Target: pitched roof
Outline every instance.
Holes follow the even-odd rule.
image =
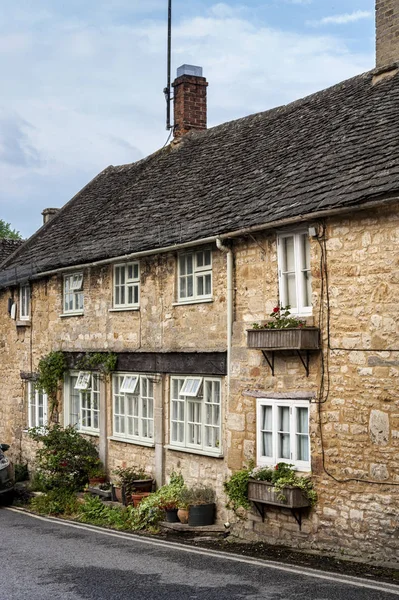
[[[296,218],[327,209],[347,208],[397,192],[399,187],[399,73],[372,86],[374,70],[290,104],[223,124],[203,132],[188,135],[174,148],[169,146],[136,163],[105,169],[74,197],[49,223],[44,226],[4,265],[0,277],[0,287],[15,279],[54,269],[183,243],[289,218]]]
[[[23,244],[23,240],[7,238],[0,238],[0,265],[20,246]]]

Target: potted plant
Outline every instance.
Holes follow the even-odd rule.
[[[165,511],[165,518],[167,522],[179,522],[178,511],[181,501],[181,497],[182,493],[185,488],[184,480],[182,475],[172,472],[169,484],[162,487],[159,491],[159,507]]]
[[[95,487],[100,485],[98,484],[104,484],[107,480],[107,476],[104,467],[99,459],[95,461],[95,462],[89,471],[88,478],[89,476],[89,487]]]
[[[131,467],[119,467],[113,472],[116,476],[114,484],[114,492],[116,499],[119,496],[124,504],[128,504],[133,493],[137,495],[143,493],[150,493],[153,487],[154,481],[151,476],[146,473],[142,468],[133,466]],[[121,492],[118,492],[118,487]]]
[[[200,526],[213,525],[215,518],[215,492],[211,487],[205,486],[199,486],[191,488],[185,488],[182,492],[180,498],[181,504],[188,506],[189,513],[188,520],[188,525],[193,527]]]
[[[248,347],[266,350],[315,350],[319,349],[319,330],[315,327],[310,327],[306,325],[306,321],[291,315],[289,306],[284,307],[276,306],[270,315],[271,320],[263,324],[254,323],[251,329],[247,331],[248,335]]]

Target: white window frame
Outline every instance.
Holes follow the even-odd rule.
[[[78,378],[74,388],[78,390],[86,390],[90,387],[91,379],[91,374],[90,372],[80,371],[78,375]]]
[[[139,380],[139,376],[137,375],[125,375],[123,378],[119,391],[126,394],[126,393],[135,394],[136,390]]]
[[[257,400],[257,418],[256,422],[257,438],[257,465],[262,466],[273,466],[280,462],[285,462],[293,465],[297,470],[304,471],[311,471],[310,442],[310,434],[309,430],[310,422],[310,402],[307,400],[280,400],[261,398]],[[289,450],[290,458],[279,456],[278,445],[280,432],[278,419],[279,413],[279,407],[290,408],[289,427],[290,443]],[[263,407],[271,407],[272,411],[272,429],[267,431],[272,434],[272,457],[262,455],[263,413]],[[308,409],[308,429],[307,433],[297,431],[297,416],[299,407]],[[297,443],[298,436],[307,437],[308,444],[307,449],[309,460],[298,460]]]
[[[39,427],[45,427],[48,422],[48,400],[47,395],[41,390],[37,389],[33,381],[29,381],[27,386],[28,402],[28,428]],[[40,414],[42,408],[42,415]]]
[[[112,382],[113,414],[113,439],[138,443],[143,443],[149,445],[154,445],[154,412],[155,400],[154,396],[156,383],[153,376],[147,374],[129,373],[118,373],[113,373]],[[133,392],[127,391],[122,391],[123,382],[127,379],[133,381],[136,379]]]
[[[65,274],[63,278],[63,314],[82,314],[84,310],[83,280],[83,272],[76,272],[78,273]],[[69,308],[69,303],[72,298],[73,309]]]
[[[277,237],[278,261],[279,292],[280,302],[280,306],[284,307],[290,305],[290,312],[295,315],[302,316],[308,316],[312,314],[311,293],[310,245],[309,242],[308,232],[304,230],[280,233]],[[294,258],[294,270],[289,272],[295,276],[295,290],[297,302],[297,306],[293,306],[289,301],[287,289],[287,275],[288,271],[284,271],[285,260],[284,241],[288,238],[293,238]],[[308,242],[307,247],[309,254],[305,256],[302,242],[304,235]],[[304,300],[306,294],[310,295],[309,299],[310,305],[305,305]],[[310,292],[308,293],[306,286],[308,278],[310,281]]]
[[[79,432],[95,435],[99,435],[100,431],[101,405],[101,387],[99,374],[92,372],[90,375],[90,385],[84,389],[80,389],[76,388],[77,380],[81,372],[71,371],[65,376],[64,385],[64,418],[65,424],[75,426]],[[76,403],[74,406],[77,412],[72,413],[72,402]],[[71,380],[76,378],[75,383]]]
[[[178,303],[181,304],[210,299],[212,298],[213,283],[212,268],[212,248],[205,248],[196,251],[179,253],[177,257],[178,267]],[[185,260],[185,270],[187,270],[187,262],[190,258],[192,262],[192,273],[182,272],[181,260]],[[205,278],[210,278],[210,290],[207,294],[205,290]],[[191,296],[187,294],[188,280],[191,279],[192,292]],[[205,264],[205,253],[209,253],[210,258],[210,262]],[[202,281],[203,289],[203,293],[200,292],[200,281]],[[202,265],[199,265],[200,261],[199,258],[202,254]]]
[[[222,379],[213,377],[203,377],[196,396],[182,394],[183,387],[189,379],[196,380],[197,376],[171,376],[170,381],[170,437],[169,446],[173,448],[196,451],[212,456],[220,456],[222,452]],[[205,398],[205,390],[208,383],[211,383],[212,393],[210,398]],[[213,444],[207,444],[207,434],[213,438]],[[199,442],[189,440],[196,436],[200,438]],[[218,401],[214,392],[218,387]],[[207,417],[211,413],[211,422],[207,422]],[[190,413],[195,416],[190,420]],[[174,393],[178,388],[180,393]],[[218,419],[214,417],[218,413]]]
[[[132,262],[115,264],[113,268],[113,308],[120,309],[138,308],[140,303],[140,265],[139,261],[134,261]],[[120,300],[120,293],[123,288],[124,294],[125,302],[117,301],[118,291]],[[121,273],[123,269],[123,283],[117,282],[117,268],[119,271],[119,278],[121,277]],[[133,299],[129,302],[128,300],[129,293],[130,291]],[[131,269],[131,277],[129,277],[129,269]],[[137,271],[137,275],[135,275],[135,271]]]
[[[20,320],[30,320],[30,284],[25,284],[20,286],[19,316]]]

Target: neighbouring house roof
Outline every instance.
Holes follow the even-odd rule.
[[[18,248],[23,244],[23,240],[7,238],[0,238],[0,265]]]
[[[399,189],[399,73],[372,86],[374,70],[290,104],[223,124],[205,131],[186,135],[176,147],[169,146],[136,163],[106,168],[84,188],[6,262],[0,274],[0,286],[5,286],[18,279],[54,269],[164,247],[237,231],[243,228],[309,215],[323,210],[348,208],[395,194]]]

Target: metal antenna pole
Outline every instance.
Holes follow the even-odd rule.
[[[167,53],[167,85],[164,89],[164,92],[166,100],[166,129],[169,130],[173,128],[170,122],[171,94],[171,31],[172,9],[172,0],[168,0],[168,30]]]

